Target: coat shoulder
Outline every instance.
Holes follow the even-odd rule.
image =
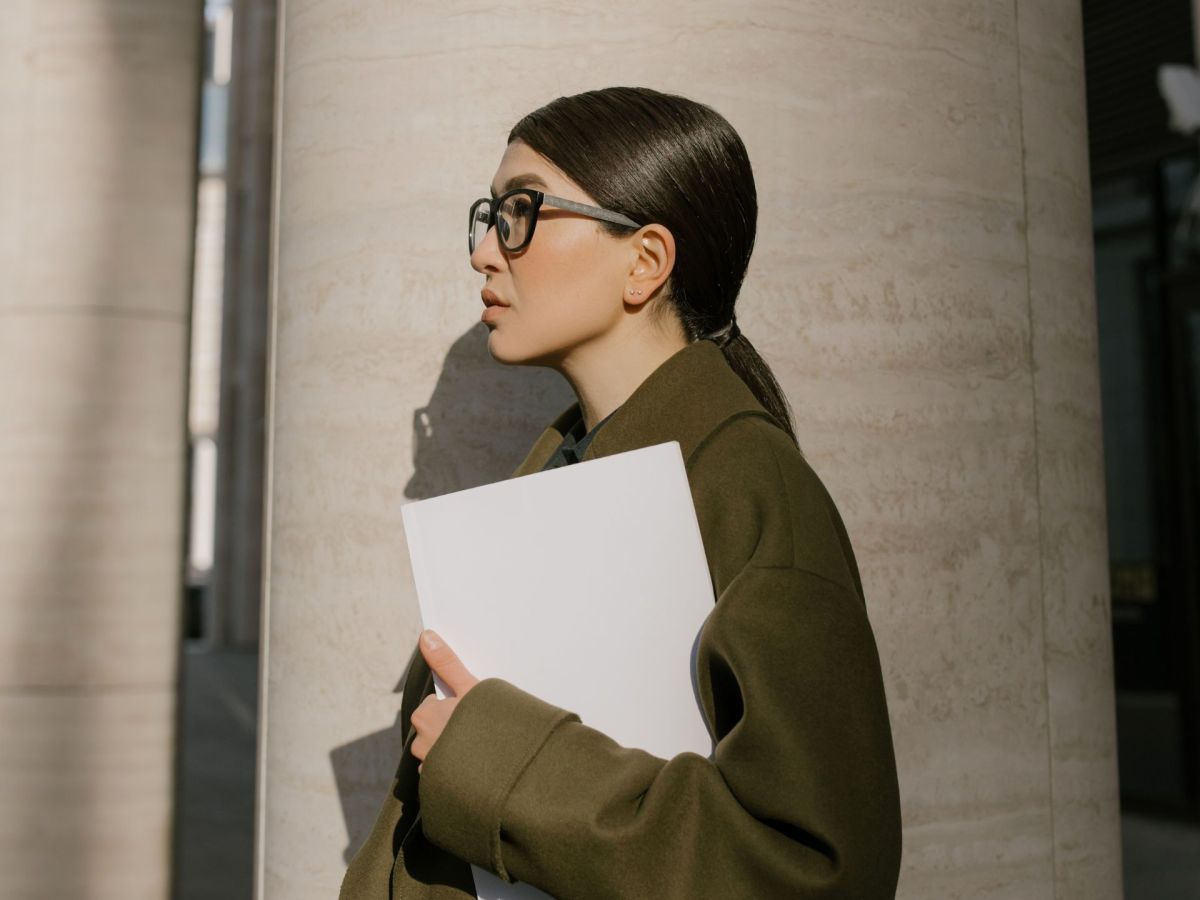
[[[718,596],[726,585],[747,566],[803,569],[846,588],[861,597],[861,585],[845,526],[828,490],[790,436],[770,416],[749,412],[726,419],[697,445],[686,463],[701,532]]]

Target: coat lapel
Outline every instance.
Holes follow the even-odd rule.
[[[552,424],[545,429],[535,442],[524,460],[509,477],[518,477],[540,471],[558,447],[565,435],[581,416],[580,406],[576,401],[558,416]]]
[[[685,465],[707,436],[728,420],[743,415],[757,415],[783,428],[762,406],[749,388],[733,370],[719,347],[711,341],[703,339],[687,345],[665,361],[641,383],[596,435],[585,451],[583,461],[675,440],[679,442]],[[510,477],[518,477],[540,471],[582,413],[577,401],[566,409],[541,434],[524,460]]]

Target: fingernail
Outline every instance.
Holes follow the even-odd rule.
[[[436,632],[430,630],[426,630],[423,635],[423,639],[428,649],[434,650],[439,649],[442,645],[442,643]]]

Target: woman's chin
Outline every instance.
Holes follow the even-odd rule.
[[[527,344],[523,345],[511,334],[504,334],[502,329],[493,329],[488,335],[488,347],[489,353],[494,361],[507,365],[528,365],[541,366],[554,365],[551,361],[554,357],[546,353],[543,347],[541,352],[534,352]]]
[[[525,356],[514,346],[512,341],[497,328],[491,328],[488,337],[488,347],[489,353],[494,360],[499,363],[513,365],[525,362]]]

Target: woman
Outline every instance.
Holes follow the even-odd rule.
[[[715,750],[710,759],[688,752],[667,760],[620,746],[573,715],[496,678],[479,681],[436,634],[423,633],[406,681],[402,718],[412,723],[393,786],[368,840],[348,867],[341,898],[473,898],[469,862],[562,898],[893,898],[900,859],[900,817],[894,757],[881,674],[853,552],[833,502],[799,451],[786,402],[769,369],[735,323],[734,306],[753,247],[758,205],[744,145],[726,120],[701,103],[641,88],[611,88],[562,98],[526,116],[513,128],[488,198],[471,207],[471,265],[487,279],[482,294],[491,355],[501,363],[555,367],[579,398],[540,437],[513,476],[673,440],[681,445],[717,598],[699,641],[695,675]],[[454,696],[432,696],[431,668],[444,679]]]

